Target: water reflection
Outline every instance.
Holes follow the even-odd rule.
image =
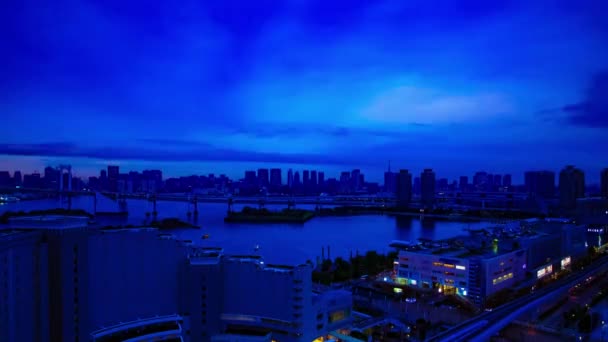
[[[427,229],[435,229],[436,224],[437,220],[435,219],[430,218],[426,217],[421,217],[420,220],[422,228]]]
[[[184,202],[166,202],[158,201],[157,205],[158,219],[174,217],[197,224],[202,229],[184,229],[170,231],[181,239],[191,240],[197,245],[223,247],[227,253],[252,253],[254,246],[260,245],[260,253],[271,263],[301,263],[308,259],[315,260],[321,253],[321,246],[331,246],[331,256],[347,258],[358,251],[363,254],[371,249],[382,253],[390,251],[388,244],[393,240],[417,241],[421,237],[432,239],[444,239],[465,233],[462,229],[469,224],[452,221],[437,221],[427,217],[422,220],[419,216],[399,216],[377,215],[317,217],[303,224],[225,224],[224,219],[228,208],[226,203],[198,203],[199,217],[192,215],[193,207]],[[146,200],[128,200],[127,206],[129,213],[127,218],[105,217],[97,217],[97,221],[103,225],[127,224],[141,225],[152,220],[153,204]],[[54,198],[34,201],[23,201],[16,203],[9,203],[0,207],[0,214],[5,211],[25,211],[63,207],[62,203]],[[77,197],[72,200],[72,208],[93,212],[94,200],[90,197]],[[118,211],[118,202],[98,195],[97,211]],[[470,228],[482,228],[488,225],[483,222],[472,222]],[[269,210],[281,210],[287,206],[267,205]],[[310,206],[300,205],[300,209],[314,209],[314,205]],[[233,210],[241,210],[242,206],[235,205]],[[206,234],[210,234],[208,239],[201,239]]]
[[[395,216],[395,220],[397,228],[404,229],[411,229],[413,224],[414,218],[413,216]]]

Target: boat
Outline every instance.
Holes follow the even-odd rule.
[[[208,234],[204,234],[202,237],[202,239],[207,239],[211,236]]]

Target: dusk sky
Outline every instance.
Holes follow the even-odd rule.
[[[464,1],[396,0],[359,1],[299,0],[277,1],[135,1],[21,0],[4,3],[0,18],[2,49],[0,56],[0,170],[42,171],[46,164],[72,163],[78,175],[89,176],[113,162],[125,170],[157,167],[170,176],[216,172],[239,178],[244,170],[267,166],[320,169],[335,177],[338,171],[360,168],[378,182],[390,159],[394,169],[407,168],[418,174],[425,166],[435,169],[439,177],[454,177],[480,170],[496,173],[513,173],[516,181],[526,169],[559,169],[569,163],[585,169],[589,182],[596,182],[601,168],[608,167],[608,5],[605,0]]]

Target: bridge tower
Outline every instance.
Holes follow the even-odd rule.
[[[59,187],[58,191],[59,191],[60,202],[62,203],[67,200],[67,206],[68,210],[71,210],[72,202],[72,193],[71,195],[72,187],[72,178],[71,165],[66,165],[62,164],[55,168],[57,169],[59,176]],[[64,185],[64,174],[67,173],[68,177],[67,192]],[[64,197],[64,193],[66,193],[68,197]]]
[[[151,201],[153,205],[152,217],[156,218],[158,213],[157,210],[157,199],[156,194],[152,194],[151,196],[150,194],[149,201]]]
[[[68,175],[68,182],[67,187],[68,187],[67,191],[72,191],[72,169],[71,165],[67,165],[61,164],[56,168],[59,173],[59,191],[62,192],[64,191],[64,176],[63,176],[66,172]]]
[[[228,214],[231,214],[232,213],[233,199],[231,196],[229,199],[228,197]]]

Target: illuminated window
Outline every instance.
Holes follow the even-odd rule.
[[[495,285],[507,280],[513,278],[513,273],[509,273],[504,275],[503,275],[494,279],[493,280],[493,285]]]
[[[329,314],[328,319],[328,323],[332,323],[343,320],[347,318],[349,314],[347,311],[348,310],[338,310],[340,311],[335,311]]]
[[[466,267],[461,265],[456,265],[456,269],[461,270],[466,270]]]
[[[433,262],[433,266],[437,266],[439,267],[444,266],[444,264],[439,262]]]
[[[445,264],[442,266],[449,268],[455,268],[455,265],[451,264]]]

